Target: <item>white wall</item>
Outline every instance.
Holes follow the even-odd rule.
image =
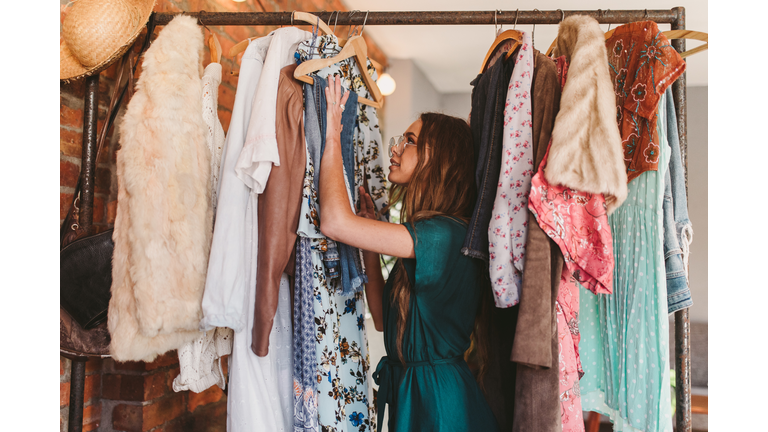
[[[471,110],[471,95],[470,91],[465,93],[443,93],[441,99],[441,111],[446,114],[462,118],[468,121],[469,114]]]
[[[689,261],[689,281],[694,305],[690,309],[690,320],[708,322],[708,241],[707,237],[708,225],[708,96],[708,86],[687,87],[688,125],[687,129],[688,143],[688,198],[689,216],[692,222],[694,234]]]
[[[468,118],[471,106],[471,93],[439,93],[416,64],[411,60],[391,59],[387,71],[396,82],[396,91],[391,95],[386,97],[382,119],[382,131],[385,145],[391,136],[402,134],[419,115],[424,112],[440,112],[465,119]]]
[[[386,97],[382,122],[382,134],[385,147],[391,136],[403,134],[413,121],[415,121],[422,112],[441,110],[441,96],[419,68],[412,60],[390,59],[387,71],[396,82],[396,91],[391,95]]]

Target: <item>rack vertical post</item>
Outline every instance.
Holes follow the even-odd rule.
[[[691,404],[690,333],[689,308],[674,312],[675,333],[675,369],[676,409],[675,414],[676,432],[692,432]],[[686,71],[673,84],[672,89],[677,119],[682,161],[685,175],[685,182],[686,198],[688,194],[687,135],[687,104]],[[671,30],[684,30],[686,27],[684,6],[672,9],[677,12],[677,17],[671,25]],[[686,48],[685,39],[674,39],[671,44],[680,53],[684,52]]]
[[[78,223],[87,233],[92,233],[93,211],[95,184],[97,132],[98,117],[99,73],[85,78],[84,113],[82,143],[80,207]],[[83,415],[85,372],[85,364],[88,357],[69,357],[71,361],[70,388],[68,427],[68,432],[81,432],[83,427]]]

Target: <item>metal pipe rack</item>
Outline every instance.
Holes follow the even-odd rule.
[[[327,23],[334,14],[334,23],[340,25],[484,25],[505,24],[526,24],[557,25],[565,17],[573,15],[588,15],[602,24],[618,24],[648,20],[671,25],[672,30],[685,30],[685,7],[676,7],[671,9],[649,10],[562,10],[541,11],[537,10],[477,11],[428,11],[372,12],[339,14],[335,12],[311,12]],[[99,74],[86,78],[83,136],[83,156],[81,208],[80,224],[83,228],[90,229],[93,204],[95,174],[96,126]],[[676,400],[675,429],[679,432],[692,432],[691,409],[690,328],[688,308],[675,313],[675,340]],[[292,25],[291,12],[204,12],[205,24],[221,26],[273,26]],[[70,403],[69,432],[78,432],[82,431],[82,420],[84,369],[85,357],[72,359],[72,381]],[[678,123],[682,161],[685,173],[686,193],[688,188],[687,161],[687,111],[686,72],[675,81],[672,88]],[[153,18],[156,25],[167,25],[176,15],[183,14],[199,17],[201,12],[163,13],[154,12]],[[672,40],[673,47],[679,52],[685,51],[685,39]]]

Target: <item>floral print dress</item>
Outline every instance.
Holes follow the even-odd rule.
[[[299,235],[308,239],[311,252],[310,262],[312,277],[314,324],[317,388],[316,398],[317,418],[317,430],[333,432],[369,431],[376,430],[376,415],[372,388],[369,382],[370,363],[365,325],[365,306],[363,290],[350,295],[341,295],[340,278],[328,279],[322,253],[328,250],[328,241],[321,232],[317,209],[317,191],[314,185],[314,178],[318,173],[319,161],[313,161],[308,150],[299,229]],[[358,104],[358,115],[354,137],[356,152],[355,187],[366,182],[377,209],[381,210],[387,203],[386,180],[381,164],[382,155],[380,149],[381,135],[375,108]],[[316,72],[324,78],[336,74],[342,76],[342,86],[355,92],[361,97],[372,99],[366,88],[354,59],[350,58]],[[340,51],[336,37],[328,34],[300,44],[296,56],[299,62],[320,57],[331,57]],[[302,388],[296,387],[297,404],[311,399],[301,394]],[[369,62],[366,70],[376,78],[375,71]],[[355,202],[359,198],[355,192]]]
[[[326,277],[327,273],[322,255],[327,249],[327,240],[320,231],[320,223],[317,216],[317,192],[314,187],[315,168],[309,152],[306,152],[307,163],[302,201],[301,218],[299,224],[299,236],[309,239],[312,292],[314,296],[313,301],[317,393],[312,395],[300,394],[301,388],[296,388],[297,404],[308,402],[316,406],[317,420],[307,418],[303,424],[317,424],[319,431],[347,432],[375,430],[375,409],[371,387],[368,381],[370,363],[365,325],[365,304],[362,290],[347,297],[340,294],[340,278],[330,279]],[[304,412],[315,412],[314,406]]]

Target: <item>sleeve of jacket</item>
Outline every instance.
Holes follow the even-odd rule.
[[[511,357],[512,361],[533,367],[552,368],[553,358],[557,358],[557,352],[552,351],[551,339],[556,333],[556,318],[554,306],[562,268],[562,254],[557,244],[548,237],[538,224],[535,216],[528,210],[528,236],[526,242],[526,260],[521,290],[520,308]],[[535,62],[532,98],[534,169],[538,168],[547,150],[560,102],[560,87],[554,62],[543,54],[537,51]]]
[[[289,65],[281,70],[279,81],[277,101],[276,131],[280,164],[272,167],[264,192],[260,195],[258,205],[258,246],[256,290],[251,350],[258,356],[267,356],[269,348],[269,338],[278,304],[280,277],[289,264],[296,239],[301,204],[302,186],[305,168],[305,153],[303,115],[303,94],[301,86],[293,77],[293,72],[297,65]]]

